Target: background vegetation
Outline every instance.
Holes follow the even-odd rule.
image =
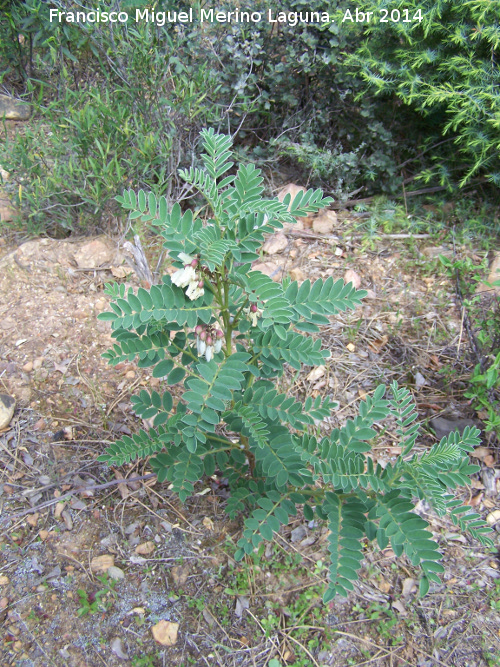
[[[277,157],[302,171],[302,178],[340,199],[363,187],[363,194],[400,194],[404,184],[420,178],[430,185],[450,188],[498,181],[499,110],[498,57],[500,3],[480,0],[455,6],[449,1],[406,2],[411,20],[420,8],[422,20],[364,24],[341,21],[346,10],[390,7],[385,0],[355,3],[293,0],[286,5],[289,11],[329,11],[336,21],[322,27],[317,25],[192,23],[158,26],[151,23],[62,24],[48,21],[49,6],[39,0],[2,0],[0,28],[0,83],[3,89],[33,103],[34,119],[25,130],[0,145],[0,164],[13,175],[12,192],[21,197],[31,230],[58,235],[107,227],[119,213],[113,197],[129,184],[177,200],[187,196],[176,176],[178,168],[196,165],[196,144],[200,129],[209,126],[234,136],[237,150],[254,162],[275,164]],[[123,9],[133,16],[139,0],[103,1],[100,9]],[[158,0],[150,5],[157,10],[184,10],[191,4]],[[254,10],[282,9],[279,2],[254,0]],[[63,9],[85,9],[86,4],[62,0],[56,5]],[[217,4],[221,10],[235,9],[229,0]]]

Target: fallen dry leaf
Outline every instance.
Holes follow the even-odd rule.
[[[155,544],[151,541],[147,541],[147,542],[137,545],[135,549],[135,553],[139,555],[148,555],[152,553],[155,549]]]
[[[178,623],[162,620],[152,627],[152,633],[155,640],[160,644],[164,646],[171,646],[176,645],[179,625]]]
[[[121,482],[117,484],[122,499],[126,499],[130,494],[131,492],[127,486],[126,482]],[[123,480],[124,478],[120,471],[119,471],[114,468],[112,468],[113,471],[116,479],[120,479]]]
[[[495,466],[495,457],[490,454],[491,455],[487,455],[483,460],[483,462],[487,467],[492,468]]]
[[[473,496],[464,503],[464,505],[469,505],[467,506],[475,507],[479,505],[485,494],[481,492],[475,496]]]
[[[186,582],[191,570],[189,565],[186,563],[183,565],[175,566],[170,569],[170,574],[171,574],[174,586],[178,587],[182,587]]]
[[[384,335],[379,338],[368,342],[368,345],[371,350],[377,354],[385,347],[389,340],[389,337],[386,335]]]
[[[316,381],[325,374],[326,367],[323,365],[321,365],[316,367],[307,375],[306,379],[310,382],[314,382]]]
[[[387,593],[391,590],[392,586],[392,584],[383,578],[381,578],[377,585],[378,589],[383,593]]]
[[[407,578],[403,581],[402,590],[402,596],[406,598],[407,597],[411,594],[417,591],[417,588],[415,579],[411,578]]]
[[[114,565],[114,556],[109,554],[98,556],[93,558],[90,565],[91,572],[106,572],[108,568]]]
[[[214,525],[213,520],[209,517],[205,517],[202,522],[203,525],[209,530],[213,531],[214,529]]]
[[[491,450],[489,448],[482,446],[478,446],[480,447],[475,448],[473,452],[470,453],[471,456],[479,459],[482,460],[487,456],[491,454]]]
[[[115,278],[123,278],[133,273],[133,269],[131,267],[125,266],[119,266],[117,267],[111,267],[111,272]]]
[[[67,503],[63,502],[58,502],[55,506],[54,513],[54,518],[59,519]]]

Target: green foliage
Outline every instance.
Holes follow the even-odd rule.
[[[59,235],[105,228],[122,213],[114,200],[125,182],[177,201],[185,183],[177,177],[179,167],[191,168],[196,186],[196,139],[202,126],[225,126],[238,140],[237,150],[258,161],[274,158],[276,138],[278,149],[304,166],[314,183],[328,187],[335,194],[345,194],[368,181],[389,192],[399,188],[394,156],[400,126],[393,121],[388,129],[386,107],[377,107],[367,94],[360,102],[353,99],[363,84],[345,67],[343,51],[354,49],[340,23],[268,23],[267,12],[275,14],[283,8],[277,0],[257,0],[251,8],[264,14],[260,23],[222,22],[167,25],[134,20],[136,7],[144,12],[144,2],[128,0],[119,7],[130,15],[129,23],[68,23],[49,20],[50,5],[39,0],[21,2],[0,1],[7,20],[0,21],[0,84],[31,102],[34,114],[26,131],[0,146],[0,163],[12,174],[12,194],[23,208],[23,219],[31,232]],[[341,1],[311,0],[306,11],[338,13]],[[169,0],[157,0],[150,6],[159,12],[173,9]],[[290,0],[286,11],[304,12],[304,0]],[[221,11],[235,11],[232,0],[222,0],[216,8]],[[98,5],[101,12],[116,8],[115,0],[105,0]],[[72,2],[60,0],[56,8],[76,11]],[[266,139],[267,148],[256,144],[255,136]]]
[[[107,574],[97,577],[97,578],[104,587],[103,589],[89,592],[83,589],[78,589],[77,592],[81,606],[77,611],[77,616],[84,616],[88,614],[101,613],[107,612],[113,605],[117,594],[115,590],[116,581],[108,578]]]
[[[436,166],[421,172],[421,178],[448,186],[457,183],[462,187],[474,178],[483,176],[498,186],[500,182],[500,163],[498,158],[500,101],[498,60],[500,40],[500,1],[478,0],[457,3],[450,0],[412,0],[407,3],[385,0],[357,3],[362,11],[374,10],[376,18],[385,17],[385,22],[374,22],[364,30],[365,40],[352,57],[351,63],[368,84],[370,90],[383,95],[394,94],[405,104],[415,109],[425,119],[427,136],[425,150],[439,142],[442,150],[433,149]],[[452,138],[453,143],[440,141],[438,135],[431,136],[434,125],[443,136]],[[401,19],[396,21],[391,20],[391,12],[399,12]],[[419,9],[423,20],[411,20]]]
[[[475,408],[486,412],[487,418],[483,418],[486,430],[500,434],[500,352],[498,352],[500,341],[500,298],[492,289],[500,284],[500,278],[491,284],[481,279],[481,267],[477,267],[469,257],[452,261],[441,254],[439,260],[453,279],[457,281],[458,288],[465,293],[464,306],[469,323],[467,329],[477,361],[471,374],[469,387],[463,395],[473,403]],[[471,286],[475,288],[478,283],[482,283],[492,290],[490,294],[486,293],[479,294],[472,291]]]
[[[390,400],[384,399],[386,388],[382,385],[359,406],[359,415],[325,437],[316,436],[316,423],[328,416],[334,405],[328,398],[301,401],[287,393],[279,393],[272,382],[283,375],[285,362],[297,369],[322,363],[330,356],[313,333],[333,315],[357,307],[365,293],[342,281],[325,280],[276,283],[251,267],[265,235],[293,219],[288,211],[289,201],[263,200],[260,172],[252,167],[240,167],[235,175],[226,175],[231,170],[231,143],[227,137],[203,130],[204,168],[183,173],[184,178],[200,187],[211,209],[207,220],[195,219],[176,204],[169,213],[165,198],[128,191],[119,200],[138,219],[155,223],[178,270],[148,290],[126,291],[123,285],[109,285],[106,290],[114,299],[110,310],[98,317],[111,323],[115,346],[104,355],[111,364],[137,358],[140,367],[154,366],[153,375],[164,379],[164,394],[144,389],[131,399],[138,416],[154,419],[154,427],[112,444],[98,460],[115,466],[153,454],[150,462],[160,482],[167,480],[182,501],[192,494],[197,480],[218,468],[228,480],[231,492],[226,511],[233,517],[241,511],[249,512],[234,558],[240,560],[286,525],[301,505],[308,521],[316,517],[329,523],[330,583],[323,600],[351,591],[361,563],[364,539],[376,539],[382,549],[390,543],[397,555],[404,554],[423,570],[422,591],[438,578],[440,554],[425,521],[414,512],[414,498],[427,499],[440,515],[450,510],[453,521],[487,544],[487,526],[453,499],[449,491],[469,482],[469,475],[479,468],[469,465],[467,454],[479,442],[477,429],[466,429],[462,437],[455,432],[420,456],[411,454],[419,431],[410,393],[393,383]],[[369,455],[379,432],[374,425],[389,417],[395,420],[403,451],[399,459],[383,468]],[[311,189],[291,201],[291,211],[301,216],[326,206],[332,201]]]
[[[214,99],[219,87],[213,75],[201,61],[194,65],[178,56],[187,43],[187,36],[177,33],[173,38],[167,26],[131,21],[129,27],[119,23],[63,23],[49,21],[50,6],[37,0],[9,4],[7,22],[0,22],[0,66],[5,82],[22,91],[33,106],[33,119],[23,132],[0,142],[0,164],[11,173],[12,195],[22,207],[29,231],[60,236],[109,228],[122,212],[114,198],[128,182],[169,197],[177,185],[177,171],[180,166],[191,163],[195,140],[202,125],[220,121],[220,111]],[[115,2],[100,3],[100,10],[110,9]],[[75,9],[63,1],[57,6],[63,10]],[[135,15],[130,1],[129,13]]]

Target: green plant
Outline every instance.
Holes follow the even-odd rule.
[[[457,182],[462,187],[478,176],[484,177],[497,185],[500,181],[500,162],[498,158],[498,141],[500,101],[499,87],[500,75],[497,63],[500,40],[500,1],[474,0],[458,3],[448,0],[411,0],[407,2],[395,2],[387,0],[363,1],[357,3],[361,11],[372,10],[375,19],[365,26],[363,42],[349,60],[358,74],[367,82],[369,90],[387,97],[392,95],[407,106],[417,110],[426,126],[422,150],[410,162],[417,166],[424,155],[433,157],[436,166],[423,168],[419,176],[426,181],[439,181],[447,187]],[[433,127],[438,128],[442,136],[433,133]]]
[[[132,667],[155,667],[155,661],[160,659],[159,653],[154,654],[150,654],[142,656],[134,656],[132,659]]]
[[[480,361],[475,366],[469,381],[470,385],[464,396],[470,399],[477,410],[486,410],[487,416],[484,420],[486,430],[500,433],[500,352],[497,352],[500,339],[500,299],[493,293],[491,297],[491,304],[484,312],[481,295],[475,294],[462,300],[471,324],[468,328],[471,345]],[[481,270],[486,262],[481,267],[475,266],[470,258],[452,260],[440,255],[439,260],[451,277],[456,280],[459,289],[470,291],[470,283],[474,285],[481,282]],[[500,284],[500,281],[494,281],[493,285]]]
[[[98,581],[105,587],[101,590],[88,592],[83,589],[78,589],[77,592],[81,605],[77,612],[77,616],[83,616],[100,612],[106,612],[112,606],[113,602],[110,597],[116,598],[116,594],[115,589],[116,581],[108,578],[106,574],[97,577]]]
[[[132,217],[158,226],[177,271],[149,289],[126,290],[124,285],[109,284],[105,290],[114,298],[110,311],[99,315],[99,319],[111,322],[115,344],[104,356],[113,365],[138,358],[139,367],[154,367],[153,376],[164,379],[169,388],[162,393],[143,390],[131,399],[137,416],[153,420],[154,427],[113,443],[98,460],[116,466],[148,455],[160,482],[167,481],[183,501],[193,493],[195,482],[218,467],[227,479],[232,493],[225,507],[230,516],[250,510],[235,556],[238,561],[276,533],[302,505],[306,520],[317,518],[329,522],[330,582],[323,598],[325,602],[352,589],[361,565],[363,541],[376,539],[381,549],[390,544],[398,557],[405,553],[414,565],[422,567],[421,593],[443,572],[437,544],[427,530],[428,524],[414,512],[413,497],[426,498],[440,515],[449,512],[455,523],[487,544],[487,526],[449,491],[470,481],[468,476],[479,468],[469,465],[467,454],[479,441],[477,428],[467,428],[462,436],[454,432],[420,456],[411,453],[418,435],[417,415],[409,392],[393,383],[388,401],[382,384],[359,407],[359,416],[322,438],[317,423],[328,416],[335,403],[327,397],[301,400],[277,391],[273,382],[282,375],[286,363],[296,369],[322,364],[329,355],[316,335],[329,316],[356,307],[365,293],[342,281],[277,282],[252,268],[266,233],[282,228],[283,223],[319,210],[330,203],[319,190],[299,193],[293,201],[264,200],[261,172],[252,165],[242,166],[231,176],[231,139],[207,129],[201,132],[206,153],[202,157],[205,168],[179,172],[183,179],[201,192],[209,205],[211,217],[205,221],[175,205],[169,213],[166,199],[126,190],[120,200]],[[368,455],[378,434],[374,424],[389,417],[395,420],[403,452],[396,462],[383,468]]]

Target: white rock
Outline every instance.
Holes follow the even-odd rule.
[[[7,427],[12,419],[15,410],[16,402],[13,397],[6,394],[0,394],[0,430]]]

